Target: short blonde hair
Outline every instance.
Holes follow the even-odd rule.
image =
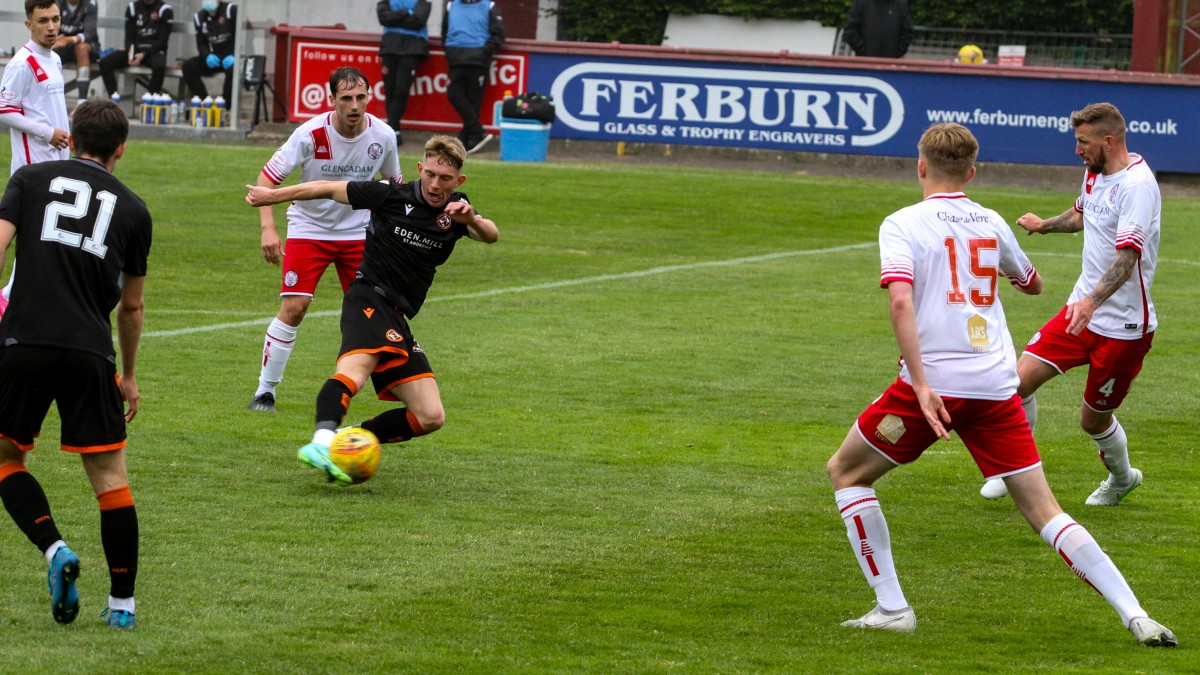
[[[426,160],[433,158],[460,171],[464,164],[466,156],[466,149],[460,140],[452,136],[444,135],[436,135],[427,141],[424,148],[424,156]]]
[[[965,181],[969,176],[978,153],[979,145],[972,133],[965,127],[959,124],[947,122],[932,125],[923,134],[918,144],[918,150],[925,159],[928,166],[937,173],[947,178],[959,179]]]
[[[1072,126],[1077,128],[1085,123],[1094,127],[1105,135],[1110,135],[1119,140],[1123,140],[1125,136],[1126,122],[1119,110],[1112,103],[1102,102],[1088,105],[1081,110],[1072,112],[1070,119]]]

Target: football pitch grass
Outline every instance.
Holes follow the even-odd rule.
[[[261,260],[257,215],[242,199],[273,147],[179,144],[133,142],[115,173],[146,199],[155,219],[139,370],[141,412],[129,429],[129,467],[142,530],[136,630],[113,632],[98,619],[108,589],[96,504],[77,458],[58,451],[58,418],[48,419],[29,464],[50,497],[58,525],[82,561],[80,616],[62,627],[49,618],[44,561],[8,518],[0,529],[0,619],[5,672],[1195,672],[1200,669],[1200,577],[1196,575],[1198,467],[1194,447],[1200,385],[1196,289],[1200,284],[1200,200],[1166,197],[1156,298],[1161,326],[1144,370],[1119,415],[1146,483],[1116,509],[1083,506],[1104,474],[1092,441],[1076,426],[1083,374],[1075,371],[1042,388],[1037,436],[1051,485],[1066,511],[1086,526],[1125,574],[1146,609],[1180,636],[1176,650],[1140,649],[1106,602],[1076,577],[1022,520],[1009,499],[981,500],[979,472],[958,440],[938,444],[914,465],[893,471],[876,486],[890,527],[899,576],[919,619],[912,636],[840,628],[872,607],[873,597],[854,560],[823,469],[856,415],[895,378],[897,354],[878,280],[877,225],[886,214],[921,198],[917,184],[744,171],[552,163],[526,165],[471,158],[464,190],[502,232],[499,244],[461,241],[412,326],[438,373],[448,424],[434,435],[385,448],[380,474],[366,485],[337,489],[295,460],[295,450],[310,438],[315,393],[332,371],[338,346],[339,289],[328,273],[302,327],[273,416],[246,410],[257,378],[264,328],[278,308],[278,269]],[[1080,235],[1019,238],[1047,283],[1043,296],[1023,297],[1005,284],[1001,294],[1018,346],[1060,307],[1078,274]],[[1075,184],[1051,190],[980,188],[969,193],[1013,221],[1025,211],[1056,215],[1073,204]],[[388,407],[366,390],[354,400],[348,421],[357,422]],[[415,178],[416,146],[404,146],[403,169]]]

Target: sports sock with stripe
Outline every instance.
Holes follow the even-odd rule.
[[[892,558],[889,531],[873,488],[851,487],[837,490],[834,495],[843,520],[846,525],[848,537],[863,574],[876,594],[877,601],[881,608],[887,611],[897,611],[909,606],[900,586]]]
[[[1074,521],[1068,514],[1061,513],[1052,519],[1041,531],[1041,538],[1056,550],[1071,569],[1079,578],[1090,585],[1108,601],[1118,613],[1124,625],[1128,626],[1130,619],[1147,616],[1121,573],[1085,528]]]

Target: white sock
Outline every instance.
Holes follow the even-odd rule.
[[[1113,482],[1119,485],[1128,485],[1131,479],[1128,452],[1127,437],[1123,428],[1114,416],[1110,427],[1105,431],[1092,437],[1098,447],[1100,457],[1112,476]]]
[[[1091,586],[1107,600],[1117,612],[1126,627],[1133,618],[1147,616],[1121,573],[1085,528],[1074,521],[1068,514],[1061,513],[1052,519],[1041,531],[1041,538],[1056,550],[1076,575]]]
[[[269,326],[265,334],[263,351],[263,360],[256,397],[264,393],[274,393],[283,376],[284,370],[293,348],[297,333],[297,327],[291,326],[275,317]]]
[[[892,558],[888,528],[873,488],[852,487],[837,490],[834,495],[840,512],[847,529],[847,535],[864,575],[876,594],[878,604],[886,611],[897,611],[909,606],[900,587]]]
[[[65,542],[60,539],[55,542],[45,551],[44,555],[48,563],[51,562],[59,549],[65,546]]]
[[[110,595],[108,597],[108,607],[114,610],[124,610],[132,613],[135,612],[135,603],[133,597],[125,598],[116,598]]]
[[[1031,394],[1027,397],[1022,399],[1022,405],[1030,427],[1031,431],[1035,430],[1038,413],[1038,409],[1036,392]]]
[[[336,430],[324,429],[317,429],[314,433],[311,443],[312,442],[320,445],[329,446],[333,438],[336,434]]]

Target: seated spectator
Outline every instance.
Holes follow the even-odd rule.
[[[182,63],[182,76],[190,93],[203,99],[209,95],[202,77],[224,72],[223,96],[227,102],[231,100],[235,58],[234,54],[237,13],[236,3],[214,0],[203,0],[200,11],[195,14],[194,21],[198,54]]]
[[[134,0],[126,7],[125,18],[126,23],[124,45],[103,58],[99,62],[101,73],[108,95],[118,93],[115,71],[134,66],[142,66],[152,69],[149,86],[150,92],[161,92],[165,76],[167,46],[172,28],[173,12],[172,7],[161,0]]]
[[[94,0],[57,0],[62,18],[58,36],[55,42],[54,48],[64,64],[72,63],[76,64],[76,80],[78,88],[78,99],[82,101],[88,98],[90,83],[90,64],[95,61],[99,54],[100,48],[97,26],[98,9]]]

